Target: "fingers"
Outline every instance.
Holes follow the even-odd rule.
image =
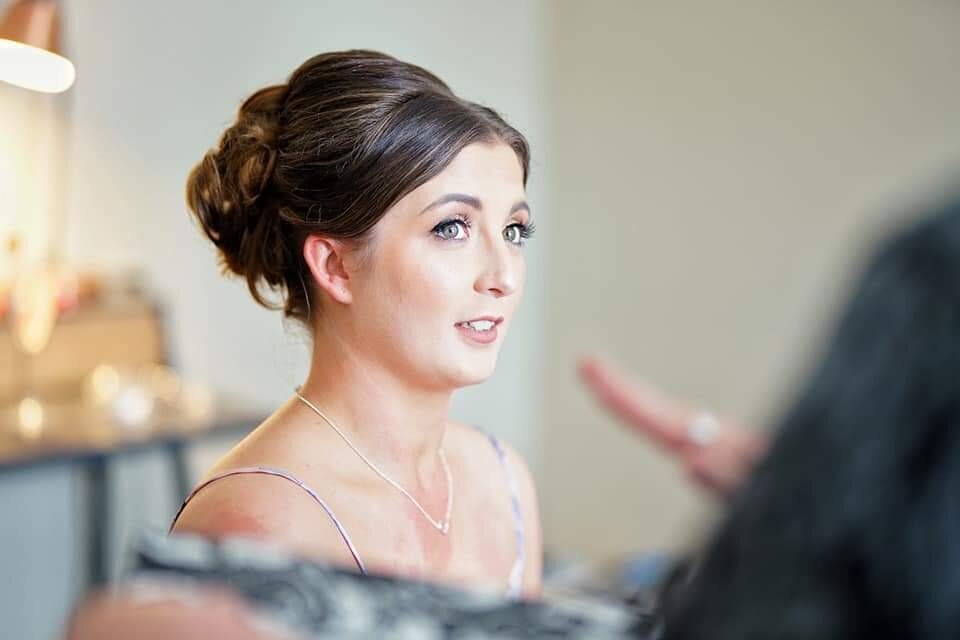
[[[683,458],[683,465],[687,473],[696,484],[718,497],[722,498],[729,497],[742,483],[750,468],[750,461],[743,458],[727,458],[722,453],[718,456],[712,450],[705,449],[689,451]]]
[[[669,399],[651,385],[634,382],[612,365],[596,357],[586,357],[579,362],[579,373],[584,383],[605,407],[620,418],[632,429],[671,451],[697,485],[721,497],[729,495],[748,475],[756,459],[766,450],[767,442],[764,436],[745,429],[733,422],[718,417],[717,432],[708,444],[699,444],[691,439],[689,430],[697,413],[678,402]]]
[[[660,445],[672,449],[678,449],[686,446],[686,431],[692,412],[677,403],[670,401],[650,385],[631,382],[626,376],[611,365],[595,357],[586,357],[579,362],[579,372],[584,383],[605,407],[623,420],[636,431],[645,435]]]
[[[726,497],[733,493],[746,480],[759,457],[766,451],[768,444],[765,436],[728,423],[715,442],[703,447],[691,447],[682,454],[683,463],[689,475],[701,486],[710,490],[720,497]]]

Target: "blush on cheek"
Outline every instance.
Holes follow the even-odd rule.
[[[394,300],[396,311],[407,321],[418,326],[421,333],[426,328],[432,332],[442,325],[450,325],[459,320],[460,314],[468,312],[469,304],[461,302],[471,294],[470,284],[463,281],[463,270],[439,260],[433,260],[427,255],[406,265],[405,269],[398,269],[391,284],[393,291],[389,294]]]
[[[407,274],[405,286],[435,295],[442,293],[448,295],[469,293],[472,289],[466,277],[466,271],[462,265],[446,260],[432,259],[428,253],[420,256],[415,260]]]

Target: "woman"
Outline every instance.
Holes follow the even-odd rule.
[[[525,138],[490,109],[460,99],[431,72],[373,51],[348,51],[316,55],[293,73],[286,84],[262,88],[243,102],[236,121],[188,177],[187,201],[198,223],[217,249],[226,272],[245,278],[254,300],[306,325],[314,339],[309,373],[301,388],[219,462],[187,499],[170,529],[216,537],[239,533],[273,540],[296,552],[359,570],[504,590],[510,595],[536,596],[540,590],[541,544],[537,503],[529,472],[517,453],[479,430],[450,421],[448,411],[453,391],[488,379],[524,289],[524,244],[534,231],[525,195],[530,153]]]

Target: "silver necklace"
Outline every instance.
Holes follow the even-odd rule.
[[[417,500],[398,483],[389,477],[359,451],[341,430],[318,408],[300,393],[300,389],[296,389],[295,393],[300,400],[322,418],[366,464],[380,477],[407,498],[440,533],[447,535],[449,530],[453,501],[453,480],[442,445],[438,450],[439,457],[447,479],[448,491],[445,517],[441,520],[435,520],[421,505]]]

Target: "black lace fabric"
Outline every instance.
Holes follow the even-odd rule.
[[[571,598],[533,602],[505,599],[500,594],[468,591],[394,578],[362,575],[294,557],[262,543],[241,539],[227,539],[215,542],[199,537],[145,533],[136,544],[136,568],[129,577],[131,584],[162,584],[167,593],[180,586],[187,599],[193,586],[225,587],[240,595],[264,619],[310,638],[415,638],[419,639],[544,638],[636,638],[654,640],[660,635],[655,618],[619,603],[595,598]]]

